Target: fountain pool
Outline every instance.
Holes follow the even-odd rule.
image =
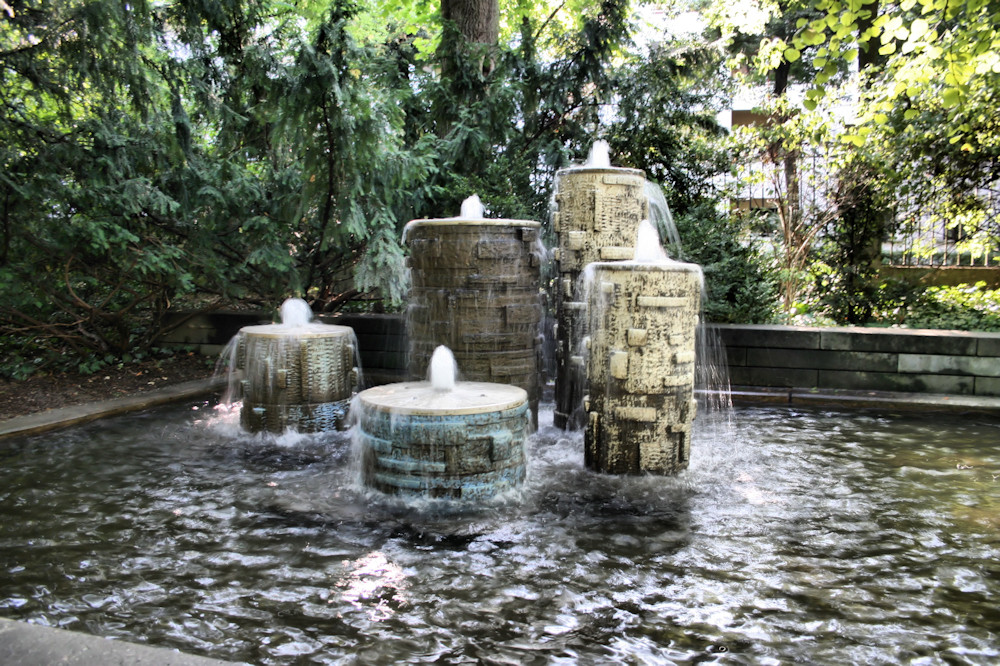
[[[467,512],[438,501],[409,502],[362,488],[347,432],[307,436],[239,435],[235,413],[222,414],[207,403],[188,403],[43,436],[7,441],[0,448],[0,616],[253,663],[634,663],[987,664],[1000,660],[1000,423],[988,420],[757,408],[697,417],[690,468],[674,478],[597,475],[583,466],[583,435],[552,427],[552,404],[543,403],[539,430],[528,439],[528,476],[521,489]]]

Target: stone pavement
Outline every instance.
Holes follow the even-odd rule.
[[[182,383],[147,392],[110,400],[83,404],[47,410],[42,412],[0,421],[0,440],[11,437],[29,435],[85,423],[102,418],[126,413],[221,392],[225,385],[225,378],[215,378]]]
[[[69,666],[221,666],[234,663],[181,653],[174,650],[124,642],[76,632],[0,618],[0,664],[23,666],[48,666],[58,664]]]

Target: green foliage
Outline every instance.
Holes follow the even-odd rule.
[[[413,92],[392,79],[381,54],[358,47],[344,30],[355,9],[349,2],[337,2],[320,17],[310,10],[306,30],[291,5],[254,2],[223,4],[212,2],[131,6],[116,2],[56,3],[18,10],[8,18],[0,53],[0,160],[0,324],[8,334],[36,335],[56,353],[119,355],[151,344],[171,303],[193,294],[213,295],[216,304],[253,295],[269,303],[314,285],[336,285],[338,272],[350,271],[372,237],[377,251],[398,254],[398,231],[414,206],[406,195],[430,172],[433,155],[419,147],[403,150],[401,100]],[[396,277],[380,271],[376,286],[383,287]],[[329,302],[337,294],[320,293]]]
[[[968,115],[965,107],[972,98],[986,89],[995,90],[997,78],[1000,74],[1000,41],[996,29],[1000,16],[998,4],[979,0],[905,0],[899,3],[881,3],[876,0],[813,0],[812,5],[821,15],[811,20],[801,19],[793,43],[797,49],[805,45],[821,46],[829,63],[861,61],[884,63],[887,70],[892,72],[883,106],[868,109],[864,119],[869,120],[914,96],[927,94],[933,97],[935,105],[943,109],[950,122],[941,128],[944,137],[962,140],[969,135],[962,121]],[[827,80],[817,76],[814,89],[820,93]]]
[[[626,61],[615,70],[616,113],[606,135],[618,165],[642,169],[648,178],[664,184],[670,207],[675,215],[681,215],[704,200],[718,196],[715,183],[718,176],[729,169],[730,155],[720,146],[724,131],[716,121],[716,113],[725,104],[716,88],[707,83],[720,64],[721,54],[715,49],[681,42],[662,45],[653,49],[647,56]]]
[[[820,256],[829,269],[819,276],[819,299],[835,321],[842,324],[865,325],[879,307],[883,294],[878,281],[878,272],[887,225],[887,206],[881,199],[874,175],[862,164],[854,163],[840,171],[836,200],[838,204],[837,214],[832,218],[822,242]]]
[[[878,313],[878,323],[911,328],[919,328],[976,331],[1000,331],[1000,289],[989,289],[984,281],[974,284],[967,284],[950,287],[930,287],[923,290],[897,289],[890,306]]]
[[[716,323],[769,323],[776,317],[777,291],[776,275],[767,268],[767,262],[761,247],[746,235],[746,222],[735,215],[722,215],[710,202],[704,202],[676,218],[677,227],[684,244],[683,260],[701,265],[705,280],[704,313],[707,320]]]
[[[412,218],[454,215],[464,197],[478,193],[492,215],[547,221],[555,172],[586,152],[607,117],[616,118],[607,131],[622,159],[669,183],[671,203],[682,213],[716,196],[706,184],[725,164],[714,148],[713,91],[704,82],[717,63],[708,49],[661,49],[646,60],[623,58],[630,32],[628,0],[573,0],[559,5],[523,0],[504,2],[503,42],[488,50],[464,44],[449,24],[441,26],[436,3],[401,1],[361,4],[346,0],[294,3],[248,0],[238,2],[122,3],[112,0],[42,0],[12,4],[0,31],[0,329],[11,375],[39,367],[76,365],[93,370],[149,349],[178,303],[197,303],[208,310],[241,300],[271,307],[290,294],[305,295],[316,310],[333,310],[356,298],[380,298],[390,307],[407,293],[400,232]],[[753,299],[739,289],[721,297],[735,314]]]

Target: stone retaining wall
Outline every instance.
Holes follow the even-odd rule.
[[[1000,396],[1000,333],[972,333],[953,331],[847,328],[820,328],[743,325],[716,325],[726,352],[732,385],[769,388],[836,389],[986,396]],[[321,318],[328,323],[350,326],[356,331],[367,386],[405,380],[407,341],[403,315],[343,314]],[[207,354],[217,354],[241,326],[258,324],[270,318],[260,313],[217,313],[196,316],[159,341],[162,345],[193,346]]]
[[[777,387],[864,390],[990,396],[1000,396],[1000,334],[950,331],[849,328],[819,328],[772,326],[721,325],[716,327],[726,350],[731,382],[734,386]]]

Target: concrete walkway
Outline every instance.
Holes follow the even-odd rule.
[[[181,653],[174,650],[124,642],[81,633],[0,618],[0,664],[23,666],[48,666],[58,664],[70,666],[221,666],[234,663]]]
[[[225,378],[189,381],[158,389],[120,398],[53,409],[0,422],[0,440],[11,437],[29,435],[85,423],[107,417],[200,397],[221,392],[225,385]]]

